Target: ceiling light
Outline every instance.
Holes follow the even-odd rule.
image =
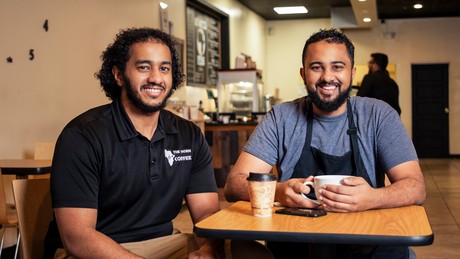
[[[161,9],[166,9],[168,6],[169,5],[163,2],[158,3],[160,4]]]
[[[416,9],[420,9],[424,7],[423,6],[422,4],[414,4],[414,6],[412,6]]]
[[[308,10],[303,6],[291,6],[287,7],[274,7],[274,11],[279,14],[293,14],[308,13]]]
[[[371,23],[371,18],[367,17],[365,18],[363,18],[363,22],[369,23],[370,21]]]

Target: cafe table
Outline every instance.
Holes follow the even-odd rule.
[[[369,210],[364,212],[342,213],[335,213],[329,212],[324,216],[315,218],[280,214],[273,213],[272,217],[262,218],[252,216],[250,203],[246,201],[239,201],[201,221],[195,225],[194,230],[197,236],[209,238],[251,240],[257,240],[327,244],[389,245],[414,246],[423,246],[433,244],[434,235],[426,213],[424,207],[415,205],[388,209]],[[274,211],[281,208],[274,206]]]
[[[1,174],[6,175],[16,175],[17,179],[27,178],[29,174],[30,175],[40,175],[50,173],[52,161],[50,160],[23,159],[0,159],[0,166]]]

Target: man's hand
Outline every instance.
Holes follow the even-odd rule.
[[[315,208],[318,206],[308,199],[300,195],[300,193],[308,194],[311,190],[309,187],[303,184],[304,182],[313,180],[313,176],[309,176],[308,178],[296,178],[288,180],[284,182],[278,182],[276,192],[275,201],[280,202],[284,206],[288,207],[311,208]]]
[[[372,203],[375,202],[375,197],[374,193],[376,189],[372,188],[363,177],[353,177],[351,176],[342,180],[343,186],[331,185],[323,185],[319,191],[320,197],[317,198],[325,204],[320,207],[325,210],[335,212],[354,212],[367,210],[372,207]]]

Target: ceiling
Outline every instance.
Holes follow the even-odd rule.
[[[351,7],[351,1],[358,1],[356,0],[256,0],[237,0],[241,3],[258,14],[266,20],[304,19],[323,18],[331,18],[331,9],[337,7]],[[449,17],[460,16],[460,0],[367,0],[376,3],[377,13],[378,19],[424,18],[431,17]],[[308,9],[308,13],[304,14],[279,15],[273,11],[273,7],[278,6],[300,6],[304,6]],[[416,2],[423,3],[423,8],[416,10],[411,7]]]

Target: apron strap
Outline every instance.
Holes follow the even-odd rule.
[[[362,161],[362,159],[360,155],[358,144],[357,129],[355,125],[350,101],[348,98],[347,103],[347,114],[349,125],[349,129],[347,130],[347,134],[350,135],[351,144],[351,148],[353,153],[353,159],[357,173],[357,175],[363,177],[372,187],[372,183]],[[377,186],[380,187],[380,178],[382,178],[379,173],[376,172],[376,178]]]

